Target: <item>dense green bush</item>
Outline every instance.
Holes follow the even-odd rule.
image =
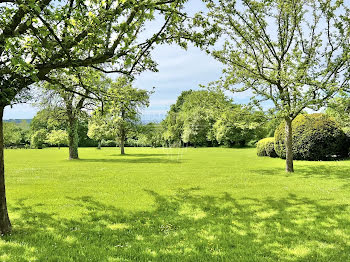
[[[269,138],[260,139],[262,140],[258,141],[256,148],[257,148],[257,154],[258,156],[262,156],[277,157],[277,155],[274,148],[274,137],[267,137]]]
[[[31,147],[33,148],[42,149],[44,146],[45,142],[47,138],[47,131],[44,129],[40,129],[34,133],[31,138]]]
[[[348,140],[345,134],[337,123],[331,118],[324,114],[317,113],[308,115],[306,114],[300,115],[296,118],[294,120],[292,124],[293,130],[293,158],[301,160],[325,160],[347,156],[348,152]],[[275,149],[278,156],[285,159],[285,124],[283,123],[275,130]]]

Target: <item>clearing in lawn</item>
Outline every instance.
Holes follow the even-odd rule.
[[[80,150],[81,160],[67,161],[67,149],[50,149],[38,150],[7,150],[5,155],[9,211],[13,226],[12,235],[0,238],[0,261],[221,261],[350,261],[350,161],[318,162],[295,161],[295,174],[285,174],[283,159],[257,158],[255,149],[230,149],[218,148],[176,149],[126,148],[126,156],[120,156],[117,148],[104,148],[100,150],[86,147]]]

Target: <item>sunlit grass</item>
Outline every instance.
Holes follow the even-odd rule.
[[[226,261],[350,261],[350,161],[328,162],[295,162],[295,174],[284,173],[284,160],[255,157],[255,149],[229,149],[217,148],[175,149],[127,148],[128,155],[120,156],[117,148],[105,148],[101,150],[92,149],[80,149],[81,160],[67,161],[67,149],[21,150],[6,150],[6,179],[9,210],[13,225],[13,234],[0,239],[0,261]]]

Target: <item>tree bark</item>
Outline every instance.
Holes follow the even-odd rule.
[[[98,145],[97,149],[99,149],[100,151],[101,147],[101,140],[98,141]]]
[[[0,235],[10,234],[11,230],[11,225],[8,214],[6,199],[5,183],[4,164],[4,147],[3,126],[3,120],[4,106],[0,106]]]
[[[124,147],[126,135],[125,124],[125,111],[126,110],[122,109],[121,116],[123,122],[121,128],[120,141],[120,145],[121,155],[125,155],[125,152]]]
[[[285,118],[285,138],[286,156],[286,172],[290,173],[293,172],[294,172],[293,161],[293,151],[292,144],[293,146],[292,131],[292,120],[288,117],[289,118]]]
[[[79,137],[78,136],[78,124],[77,120],[73,115],[69,115],[68,137],[69,147],[69,158],[70,160],[75,159],[79,159],[78,150]]]
[[[125,151],[124,147],[125,141],[125,132],[124,128],[122,128],[121,133],[120,141],[120,145],[121,155],[125,155]]]

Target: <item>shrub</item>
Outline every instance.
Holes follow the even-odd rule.
[[[115,147],[117,146],[117,142],[113,140],[102,140],[101,142],[101,146],[106,147]]]
[[[292,124],[293,130],[293,158],[301,160],[325,160],[347,156],[348,148],[348,140],[345,134],[337,123],[331,118],[324,114],[317,113],[308,115],[306,114],[300,115],[296,118],[294,120]],[[278,156],[285,159],[285,124],[283,123],[275,130],[275,150]]]
[[[47,136],[47,131],[44,129],[40,129],[33,134],[31,138],[31,147],[33,148],[42,149],[46,140]]]
[[[262,156],[277,157],[277,155],[274,148],[274,137],[267,137],[269,138],[260,139],[262,140],[258,141],[256,148],[257,148],[257,154],[258,156]]]

